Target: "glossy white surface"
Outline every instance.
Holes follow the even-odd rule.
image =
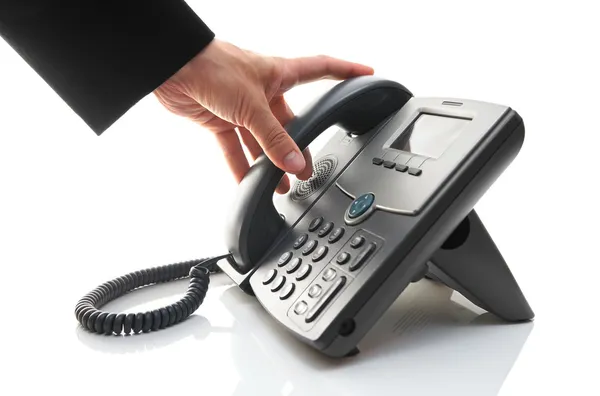
[[[127,338],[96,336],[81,331],[72,313],[78,299],[98,284],[134,270],[223,252],[223,222],[236,188],[212,137],[192,124],[168,114],[149,95],[101,137],[97,137],[5,43],[0,41],[0,391],[1,395],[208,395],[212,396],[369,395],[600,395],[597,364],[600,351],[598,310],[600,198],[598,148],[600,144],[599,108],[598,5],[591,1],[549,2],[504,1],[500,4],[473,0],[392,2],[388,0],[287,2],[271,0],[213,2],[193,0],[189,2],[220,37],[259,52],[290,56],[324,53],[371,64],[378,74],[401,82],[419,96],[452,96],[504,104],[515,108],[525,119],[526,139],[518,157],[476,207],[537,315],[533,324],[496,325],[488,315],[480,315],[443,287],[425,283],[414,285],[361,344],[362,353],[350,360],[335,363],[302,346],[272,322],[255,301],[216,276],[205,303],[190,320],[168,330]],[[142,310],[173,302],[186,289],[185,281],[139,290],[107,306],[111,309]],[[296,112],[333,83],[320,82],[293,90],[287,98]]]
[[[366,395],[377,387],[380,394],[395,394],[399,389],[410,394],[443,394],[486,395],[497,394],[525,344],[534,324],[504,325],[444,286],[428,281],[413,284],[396,302],[361,344],[361,354],[344,360],[329,359],[300,344],[274,324],[257,302],[234,287],[227,285],[227,278],[216,276],[207,306],[203,307],[204,315],[195,315],[190,320],[163,332],[122,338],[97,336],[80,329],[75,331],[80,345],[98,354],[114,355],[114,359],[138,355],[138,359],[153,359],[153,355],[173,354],[174,349],[187,350],[185,362],[191,363],[194,359],[209,359],[208,364],[197,363],[198,376],[211,390],[211,395],[329,395],[334,392],[349,395]],[[153,290],[138,291],[108,306],[113,311],[125,310],[147,298],[168,297],[174,300],[185,286],[185,281],[170,285],[162,285]],[[221,384],[222,373],[229,373],[231,380]],[[187,385],[174,386],[183,390]]]

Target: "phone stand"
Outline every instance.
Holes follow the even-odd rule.
[[[429,261],[427,278],[437,280],[458,291],[475,304],[505,320],[512,322],[529,320],[533,318],[534,314],[505,261],[477,214],[473,209],[466,218],[462,221]]]

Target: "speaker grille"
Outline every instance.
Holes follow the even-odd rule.
[[[333,173],[337,165],[337,159],[333,156],[327,156],[316,161],[313,165],[313,175],[307,180],[297,180],[292,189],[291,198],[294,200],[302,200],[307,198],[322,187],[327,181]]]

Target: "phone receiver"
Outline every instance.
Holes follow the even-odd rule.
[[[414,95],[400,83],[373,76],[362,76],[343,81],[325,94],[306,109],[304,113],[296,117],[284,127],[302,151],[323,132],[335,124],[355,135],[361,135],[371,130],[393,113],[399,110]],[[264,153],[255,162],[238,186],[238,195],[231,210],[225,234],[226,243],[231,255],[228,259],[229,264],[242,275],[254,268],[282,231],[284,221],[274,206],[272,198],[276,187],[283,176],[284,172],[273,164]]]

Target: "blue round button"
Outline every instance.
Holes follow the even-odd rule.
[[[353,201],[348,210],[348,217],[352,219],[360,216],[367,212],[372,205],[374,201],[374,194],[368,193],[360,196]]]

